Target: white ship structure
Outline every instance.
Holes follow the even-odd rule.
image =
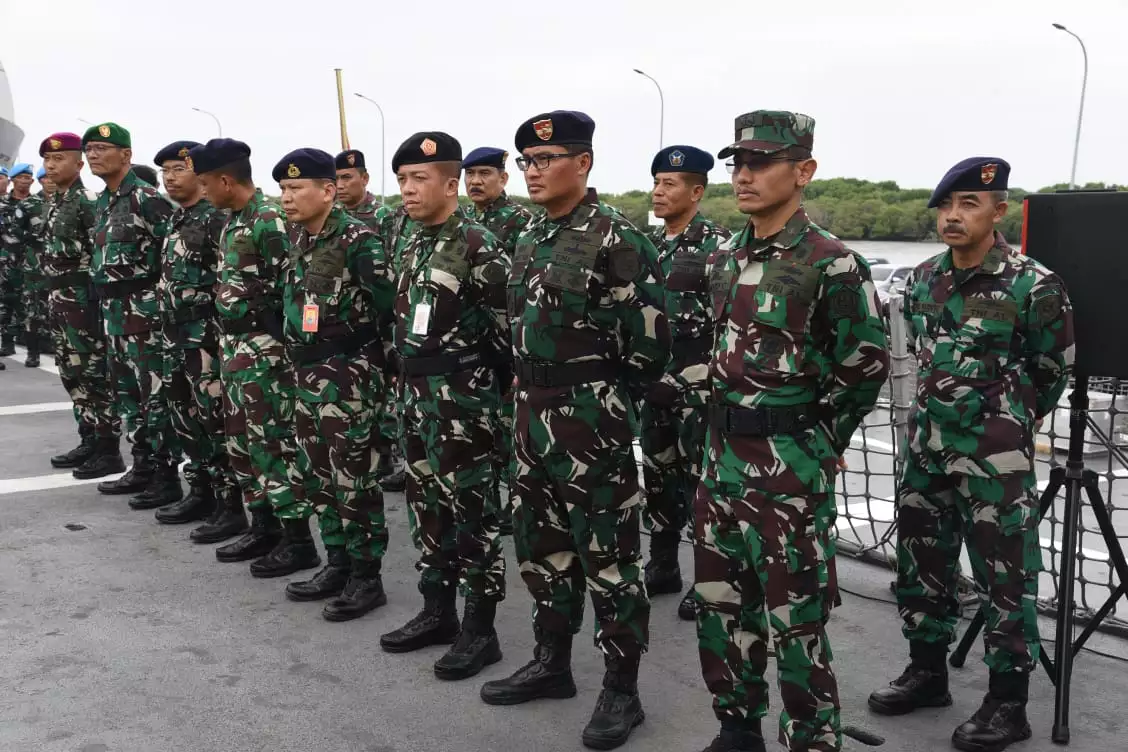
[[[0,166],[9,167],[15,162],[21,144],[25,134],[15,123],[15,115],[11,92],[4,66],[0,62]]]

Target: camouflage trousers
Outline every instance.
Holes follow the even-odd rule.
[[[505,562],[501,550],[499,508],[494,460],[494,421],[487,415],[471,415],[455,420],[438,417],[434,411],[422,412],[409,407],[405,411],[405,430],[407,482],[406,491],[413,543],[421,555],[415,567],[421,573],[420,588],[430,584],[452,585],[457,582],[463,595],[502,600],[505,596]]]
[[[167,410],[150,411],[152,396],[159,388],[163,366],[164,340],[159,330],[154,329],[134,334],[108,336],[111,379],[116,391],[116,410],[122,416],[128,439],[133,445],[135,454],[152,454],[157,462],[164,464],[179,461],[180,450],[168,421]]]
[[[185,473],[190,483],[199,484],[206,479],[210,484],[217,498],[223,498],[237,490],[238,486],[228,458],[224,432],[223,395],[217,344],[213,342],[202,347],[181,348],[166,338],[166,349],[159,398],[167,406],[170,425],[189,460]]]
[[[0,337],[7,341],[14,340],[23,328],[22,293],[23,284],[22,270],[6,261],[0,261]]]
[[[581,630],[586,590],[590,592],[595,616],[595,645],[605,654],[636,658],[647,649],[650,606],[641,578],[638,477],[627,405],[614,388],[601,385],[578,387],[562,394],[557,390],[518,391],[515,396],[513,506],[515,547],[523,580],[534,599],[533,619],[536,632],[576,634]]]
[[[995,478],[929,474],[915,466],[911,457],[902,478],[898,512],[897,599],[906,639],[947,645],[955,640],[959,610],[958,585],[961,548],[965,539],[977,595],[986,618],[984,632],[985,662],[994,672],[1030,672],[1035,668],[1041,647],[1037,622],[1038,575],[1042,568],[1038,526],[1039,503],[1034,494],[1035,473],[1017,473]]]
[[[72,401],[74,414],[81,430],[92,430],[94,435],[104,437],[118,437],[121,433],[121,417],[116,413],[114,388],[111,380],[106,338],[99,318],[100,312],[96,304],[92,306],[83,291],[65,288],[50,292],[49,304],[55,363],[64,388]]]
[[[48,301],[49,291],[40,283],[34,284],[25,284],[22,294],[23,323],[24,343],[30,350],[37,351],[41,348],[42,339],[47,332],[48,316]]]
[[[287,476],[287,468],[295,462],[294,430],[294,393],[293,374],[282,343],[267,334],[228,335],[221,337],[221,382],[223,387],[224,429],[229,461],[247,507],[251,511],[272,509],[279,518],[301,516],[291,509],[296,502],[294,491]]]
[[[383,496],[376,475],[380,443],[378,417],[381,413],[379,407],[360,401],[314,402],[297,399],[295,405],[296,462],[290,473],[293,487],[303,489],[294,504],[276,511],[282,519],[306,519],[316,512],[323,544],[328,547],[345,547],[351,559],[380,562],[387,550],[388,538]]]
[[[502,394],[501,409],[494,418],[493,441],[494,488],[498,500],[500,519],[511,519],[512,513],[511,499],[513,484],[512,477],[513,445],[513,420],[514,412],[513,393]],[[504,484],[507,488],[504,494],[500,491],[499,484]]]
[[[643,459],[643,475],[647,514],[644,519],[648,530],[655,532],[674,530],[680,534],[690,519],[694,495],[700,478],[706,428],[706,408],[702,406],[687,406],[680,400],[674,404],[659,404],[648,400],[643,402],[640,412],[640,442]]]
[[[825,752],[841,750],[840,705],[830,646],[825,627],[833,599],[833,585],[828,565],[835,552],[830,534],[836,513],[832,482],[836,458],[828,447],[807,447],[818,442],[784,436],[771,438],[721,437],[711,429],[704,471],[695,499],[695,574],[698,605],[697,627],[702,670],[718,719],[764,718],[768,712],[769,692],[766,676],[770,640],[774,647],[778,679],[784,707],[779,719],[779,741],[789,749]],[[773,475],[764,468],[779,466],[781,457],[787,465]]]

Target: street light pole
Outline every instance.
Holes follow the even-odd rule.
[[[196,107],[192,107],[191,110],[210,116],[215,122],[217,126],[218,132],[218,136],[222,139],[222,126],[218,117],[213,113],[203,109]]]
[[[381,119],[381,141],[380,164],[381,188],[381,205],[386,205],[386,200],[385,181],[387,170],[384,162],[385,156],[385,117],[381,106],[374,100],[358,92],[354,92],[355,96],[364,100],[372,104],[378,109]]]
[[[1087,50],[1082,39],[1076,34],[1061,24],[1053,23],[1053,27],[1070,35],[1076,39],[1081,47],[1083,55],[1083,76],[1079,111],[1076,132],[1070,182],[1071,190],[1077,190],[1076,173],[1084,107],[1087,82],[1088,66]]]
[[[95,124],[85,119],[81,118],[76,118],[78,121],[91,126],[95,125]]]
[[[664,141],[664,97],[662,89],[657,80],[652,77],[641,70],[636,68],[634,72],[652,81],[656,87],[658,91],[660,99],[660,117],[659,150],[663,149]]]

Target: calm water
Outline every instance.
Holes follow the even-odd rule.
[[[887,259],[890,264],[915,266],[931,257],[944,251],[946,247],[943,243],[927,242],[867,241],[860,240],[856,241],[845,241],[846,246],[868,258],[877,257]]]

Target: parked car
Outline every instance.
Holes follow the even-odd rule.
[[[864,257],[868,265],[872,266],[880,264],[889,264],[888,260],[882,257]]]
[[[902,293],[905,282],[914,267],[908,266],[888,264],[876,264],[871,266],[871,274],[881,303],[886,304],[890,296],[896,290]]]

